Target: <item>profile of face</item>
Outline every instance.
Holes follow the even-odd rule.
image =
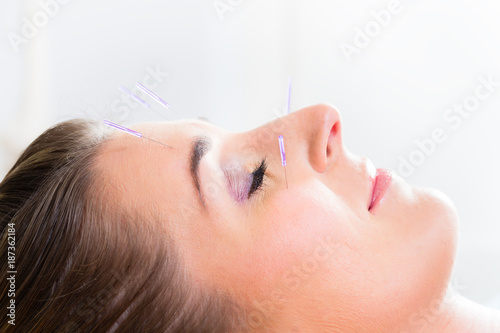
[[[450,277],[456,249],[457,215],[450,201],[438,191],[411,186],[395,173],[376,169],[368,159],[351,154],[342,143],[342,125],[339,113],[334,107],[320,104],[302,109],[247,132],[232,133],[200,120],[141,124],[132,128],[155,140],[171,145],[173,149],[117,132],[105,146],[98,163],[113,183],[122,184],[120,195],[123,203],[144,210],[154,211],[174,239],[184,262],[197,284],[222,290],[248,306],[247,324],[257,332],[271,328],[301,331],[305,327],[327,327],[347,331],[388,331],[407,326],[410,316],[442,296]],[[287,182],[277,139],[284,136]]]

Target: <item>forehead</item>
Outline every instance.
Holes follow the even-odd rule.
[[[183,121],[167,122],[152,122],[142,123],[131,126],[132,129],[141,133],[145,136],[161,141],[160,139],[167,141],[162,143],[170,144],[168,142],[182,142],[196,135],[206,132],[214,127],[207,122],[196,120],[181,120]]]
[[[178,122],[147,123],[131,126],[133,130],[137,131],[148,137],[174,147],[172,149],[143,138],[138,138],[118,131],[112,134],[111,139],[104,144],[98,158],[97,167],[103,174],[110,192],[119,203],[140,212],[148,212],[167,213],[171,215],[181,214],[186,211],[193,215],[196,210],[196,193],[191,179],[189,163],[192,137],[207,133],[210,125],[197,121],[182,121]]]

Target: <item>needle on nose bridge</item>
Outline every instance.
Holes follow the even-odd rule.
[[[286,114],[289,114],[290,112],[290,107],[291,91],[292,79],[293,78],[289,77],[288,84],[287,96],[286,105]]]
[[[288,184],[286,168],[286,158],[284,144],[284,139],[282,135],[280,135],[278,139],[279,143],[280,153],[282,165],[284,168],[286,186],[288,190]],[[287,97],[286,102],[286,113],[287,115],[290,113],[290,109],[291,89],[291,85],[292,81],[291,76],[288,81]]]
[[[284,167],[285,177],[287,189],[288,189],[288,185],[286,169],[286,158],[284,146],[283,136],[280,135],[279,138],[279,143],[282,166]]]

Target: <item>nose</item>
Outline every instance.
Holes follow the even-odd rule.
[[[244,146],[238,147],[238,150],[248,156],[252,155],[261,156],[263,149],[271,151],[278,156],[279,152],[278,148],[278,136],[283,134],[287,160],[308,160],[310,166],[318,173],[323,173],[333,166],[341,154],[342,143],[340,114],[335,107],[327,104],[320,104],[304,108],[246,133],[246,140],[242,140]],[[304,156],[305,158],[298,158]]]
[[[295,130],[301,140],[297,144],[305,143],[310,164],[316,172],[323,173],[333,166],[338,159],[341,152],[342,142],[340,114],[336,108],[327,104],[318,104],[320,105],[311,106],[295,112],[291,116],[295,116],[299,118],[296,122],[297,126]]]

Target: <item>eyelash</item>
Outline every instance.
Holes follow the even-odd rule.
[[[267,163],[265,157],[261,162],[259,166],[252,172],[252,178],[253,178],[251,186],[248,195],[249,200],[250,198],[253,194],[259,190],[261,190],[264,183],[267,169]]]

